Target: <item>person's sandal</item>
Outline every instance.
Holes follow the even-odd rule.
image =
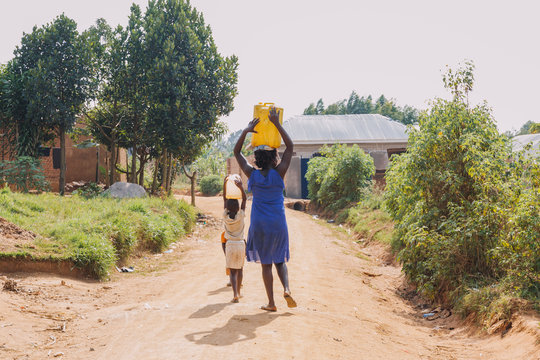
[[[297,304],[290,294],[286,293],[284,293],[284,297],[287,303],[287,305],[289,308],[293,308],[297,307]]]
[[[268,305],[264,305],[260,307],[260,309],[271,312],[276,312],[277,310],[278,309],[274,306],[275,307],[269,307]]]

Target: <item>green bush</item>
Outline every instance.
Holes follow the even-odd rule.
[[[23,192],[27,192],[30,190],[45,191],[49,189],[50,184],[46,181],[41,164],[40,160],[29,156],[21,156],[12,161],[0,161],[0,183],[3,182],[13,186],[18,190]]]
[[[78,195],[86,199],[88,199],[96,197],[102,194],[103,193],[103,189],[102,188],[99,184],[92,182],[90,182],[81,187],[74,191],[73,192],[74,195]]]
[[[223,184],[223,179],[218,175],[209,175],[201,178],[199,185],[202,193],[207,196],[213,196],[217,194],[222,190]]]
[[[103,278],[107,277],[109,270],[117,260],[112,244],[103,237],[95,236],[86,237],[85,235],[80,233],[68,239],[74,244],[72,250],[69,256],[77,267],[82,269],[92,276],[99,278]]]
[[[483,306],[489,308],[486,313],[502,313],[506,311],[490,307],[504,307],[508,296],[523,296],[535,301],[540,301],[540,219],[540,194],[538,162],[512,153],[510,144],[504,135],[500,135],[487,104],[469,107],[467,96],[472,87],[472,65],[468,64],[468,68],[448,72],[443,79],[455,97],[451,100],[436,99],[429,110],[420,116],[418,129],[409,129],[409,145],[406,153],[394,157],[386,176],[387,185],[384,206],[397,224],[393,247],[400,249],[399,258],[403,264],[403,270],[421,292],[429,298],[456,305],[466,313]],[[497,292],[488,289],[497,286]]]
[[[387,189],[386,206],[398,226],[396,240],[403,249],[399,254],[405,273],[417,284],[424,294],[432,298],[439,297],[456,288],[469,277],[492,277],[498,274],[497,262],[489,253],[496,247],[503,216],[497,209],[497,204],[506,194],[505,179],[510,147],[505,137],[499,134],[488,107],[483,104],[470,109],[463,87],[471,84],[465,78],[462,83],[458,83],[452,100],[435,99],[429,110],[420,116],[418,129],[409,129],[409,144],[407,152],[394,158],[386,175]]]
[[[371,184],[371,176],[375,173],[375,169],[373,159],[356,145],[350,146],[340,144],[336,144],[331,147],[324,146],[320,151],[322,156],[311,159],[308,163],[308,170],[305,177],[308,181],[308,190],[310,199],[322,208],[335,212],[351,204],[359,201],[362,196],[363,190]]]

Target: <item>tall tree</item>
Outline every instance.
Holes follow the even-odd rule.
[[[150,2],[144,20],[146,50],[150,67],[148,71],[149,89],[148,97],[149,101],[148,118],[150,129],[161,141],[164,160],[169,164],[165,168],[171,168],[171,156],[185,163],[194,161],[204,147],[220,134],[219,118],[233,110],[233,100],[237,92],[237,58],[233,56],[226,58],[219,54],[213,39],[210,27],[205,24],[203,16],[185,0],[158,0]],[[164,184],[168,192],[170,181],[166,179],[172,173],[167,169]]]
[[[125,45],[126,55],[126,67],[123,81],[124,85],[122,100],[127,105],[128,117],[122,126],[129,140],[129,146],[132,150],[131,165],[131,170],[129,174],[128,181],[133,183],[137,183],[137,174],[144,171],[144,164],[141,160],[139,169],[137,172],[137,157],[140,153],[142,160],[142,155],[149,142],[153,135],[149,133],[147,112],[149,106],[148,101],[148,97],[150,89],[148,79],[148,72],[151,66],[156,64],[151,63],[153,55],[147,45],[147,35],[145,27],[145,20],[138,5],[133,4],[129,18]],[[159,139],[153,139],[154,142]]]
[[[51,23],[40,28],[34,27],[32,33],[24,35],[20,45],[15,52],[16,60],[23,78],[23,97],[28,100],[28,104],[25,119],[37,124],[46,124],[51,128],[55,130],[60,140],[61,153],[60,158],[60,194],[64,194],[66,169],[65,148],[65,140],[66,132],[71,130],[80,111],[89,94],[91,69],[91,54],[84,40],[77,31],[77,26],[75,22],[62,14]]]
[[[95,25],[85,32],[88,39],[88,43],[93,44],[95,77],[100,80],[93,98],[98,102],[90,104],[91,109],[85,109],[83,118],[90,133],[99,143],[106,145],[110,153],[107,180],[107,184],[112,184],[116,181],[118,148],[132,146],[127,134],[130,129],[128,122],[130,114],[126,100],[126,80],[128,69],[128,50],[127,43],[129,35],[128,30],[118,25],[113,31],[104,20],[100,19]]]

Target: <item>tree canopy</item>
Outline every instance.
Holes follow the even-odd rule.
[[[111,28],[104,19],[98,19],[95,25],[82,33],[78,33],[76,23],[62,14],[51,23],[34,29],[30,34],[25,34],[15,52],[15,58],[0,69],[0,120],[5,128],[15,128],[17,152],[21,155],[36,156],[37,149],[53,132],[59,137],[64,150],[65,134],[70,131],[78,118],[87,125],[87,134],[108,147],[111,155],[108,177],[110,183],[114,182],[116,170],[127,172],[129,181],[144,184],[145,164],[152,159],[157,159],[154,174],[154,187],[158,177],[167,191],[170,186],[173,162],[192,163],[207,145],[225,132],[226,126],[218,120],[233,111],[233,100],[237,93],[237,74],[238,60],[235,56],[225,57],[219,53],[213,39],[211,30],[200,13],[186,0],[150,0],[144,14],[138,5],[132,4],[127,26]],[[126,169],[118,169],[116,154],[118,147],[130,148],[131,165]],[[65,151],[62,150],[60,188],[62,192],[65,172]]]

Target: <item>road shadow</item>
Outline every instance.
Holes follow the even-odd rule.
[[[257,328],[267,325],[279,317],[286,317],[293,316],[293,314],[288,312],[283,314],[271,313],[263,313],[252,315],[233,315],[224,326],[207,331],[197,332],[185,335],[186,339],[199,345],[227,346],[239,342],[254,339],[256,336],[255,332]]]
[[[208,296],[216,295],[221,293],[229,291],[232,292],[231,287],[224,286],[224,287],[214,290],[208,292]]]
[[[209,304],[198,310],[189,316],[190,319],[205,318],[211,317],[212,316],[218,313],[224,309],[226,307],[233,304],[230,301],[226,303]]]

